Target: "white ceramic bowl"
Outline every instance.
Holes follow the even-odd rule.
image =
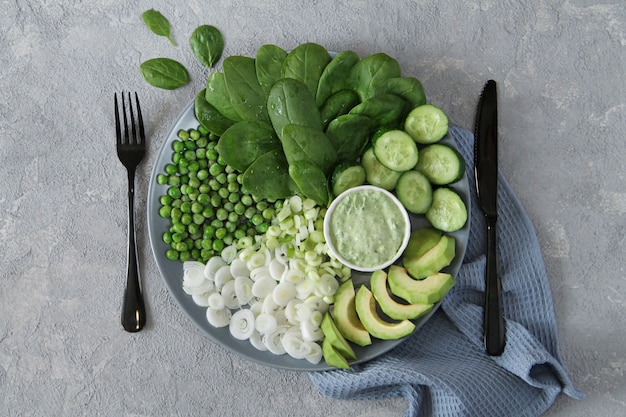
[[[406,248],[410,237],[411,229],[409,214],[400,201],[390,192],[381,188],[369,185],[354,187],[347,190],[334,199],[328,209],[324,219],[324,235],[331,255],[336,258],[343,264],[354,270],[365,272],[370,272],[386,268],[395,262],[402,254]],[[337,208],[343,200],[353,193],[361,192],[363,190],[369,190],[378,193],[392,201],[399,211],[404,223],[401,227],[403,232],[402,236],[402,240],[396,252],[382,262],[376,265],[361,265],[347,259],[337,248],[334,243],[339,231],[333,229],[331,222]],[[352,218],[357,224],[364,225],[373,224],[377,223],[380,227],[385,225],[381,214],[371,210]],[[345,226],[345,231],[351,233],[360,232],[360,230],[354,230],[357,226],[349,226],[344,224],[338,227]],[[365,250],[363,253],[366,259],[368,256]]]

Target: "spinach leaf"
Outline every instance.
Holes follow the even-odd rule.
[[[290,166],[295,165],[303,161],[308,161],[314,164],[321,169],[324,173],[328,173],[333,167],[336,158],[335,151],[329,139],[323,131],[310,127],[291,124],[288,124],[283,127],[281,140],[284,153]]]
[[[383,94],[371,98],[354,107],[349,114],[360,114],[371,118],[370,131],[375,130],[381,127],[387,127],[400,128],[408,112],[409,107],[408,102],[396,95],[392,94]]]
[[[267,101],[267,110],[271,121],[280,139],[281,138],[283,127],[288,124],[293,124],[307,126],[322,131],[322,126],[320,114],[315,102],[315,98],[303,83],[291,78],[283,78],[276,82],[270,90]]]
[[[350,89],[349,75],[352,68],[360,59],[356,53],[352,51],[346,50],[338,53],[328,64],[324,69],[319,80],[316,96],[316,102],[318,106],[322,106],[325,101],[333,94],[345,89]]]
[[[176,61],[168,58],[155,58],[144,62],[140,66],[141,74],[148,83],[158,88],[169,90],[175,89],[187,84],[190,80],[187,70],[183,65]]]
[[[387,79],[387,80],[375,87],[375,95],[380,95],[386,93],[394,94],[399,96],[409,102],[412,108],[425,104],[426,104],[426,96],[422,84],[417,78],[411,77],[395,77]]]
[[[286,198],[294,195],[298,188],[289,175],[289,168],[288,163],[282,150],[271,150],[262,155],[253,162],[243,174],[242,180],[242,184],[251,194],[257,198],[276,199]]]
[[[282,71],[283,77],[296,79],[306,85],[311,94],[315,97],[317,90],[319,80],[324,69],[330,61],[330,57],[328,51],[320,45],[313,43],[306,43],[299,45],[290,52],[285,59],[282,66]]]
[[[300,163],[293,165],[289,165],[289,175],[297,186],[299,190],[305,197],[313,199],[320,205],[327,206],[331,199],[331,195],[326,175],[324,173],[319,167],[312,163],[307,161],[301,161]]]
[[[210,74],[207,79],[206,92],[206,100],[213,106],[223,115],[228,118],[235,121],[241,121],[242,119],[232,106],[223,73],[215,71]]]
[[[149,9],[142,13],[142,18],[147,27],[154,33],[157,35],[166,37],[170,41],[172,45],[176,45],[172,39],[170,35],[170,25],[168,20],[159,12],[153,9]]]
[[[331,95],[324,103],[320,110],[323,128],[326,129],[331,120],[336,118],[341,115],[346,114],[354,107],[360,103],[360,99],[357,93],[352,90],[345,89]]]
[[[209,25],[201,25],[194,30],[190,38],[190,45],[193,52],[196,57],[201,64],[207,67],[212,68],[220,58],[224,48],[224,39],[221,33],[216,27]]]
[[[242,56],[230,56],[223,60],[224,75],[226,85],[233,108],[239,115],[242,120],[269,120],[266,104],[266,95],[257,78],[254,59]]]
[[[367,116],[356,114],[346,114],[338,117],[330,122],[326,131],[326,135],[330,140],[333,147],[336,152],[336,162],[357,160],[363,152],[369,141],[371,119]]]
[[[394,59],[383,53],[377,53],[365,57],[353,66],[350,72],[350,80],[353,88],[359,95],[363,102],[375,96],[377,87],[388,79],[401,76],[401,69],[399,63]]]
[[[249,120],[239,122],[228,128],[221,136],[217,145],[217,151],[227,164],[239,171],[243,172],[258,158],[267,152],[272,150],[281,149],[281,143],[276,135],[272,126],[268,121]]]
[[[206,90],[202,90],[195,96],[194,105],[194,110],[197,120],[210,132],[216,135],[221,136],[234,122],[224,116],[219,112],[210,104],[206,100]]]
[[[257,77],[259,82],[265,91],[268,92],[276,81],[282,78],[282,66],[287,54],[285,50],[275,45],[269,44],[261,45],[256,54],[255,64]]]

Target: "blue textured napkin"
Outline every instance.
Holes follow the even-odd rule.
[[[409,403],[407,416],[538,416],[549,408],[561,392],[580,400],[584,395],[573,387],[559,355],[556,323],[551,293],[538,241],[530,220],[505,179],[499,175],[498,236],[499,273],[502,281],[504,313],[507,329],[507,345],[501,357],[491,357],[484,353],[482,327],[486,244],[484,216],[477,205],[473,174],[473,134],[467,130],[451,127],[450,131],[467,163],[467,172],[470,188],[472,212],[468,248],[454,287],[445,298],[441,307],[426,324],[400,345],[377,359],[343,370],[309,373],[310,379],[323,394],[338,399],[383,399],[403,396]]]

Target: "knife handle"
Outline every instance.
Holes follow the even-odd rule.
[[[497,273],[498,266],[497,257],[496,232],[496,219],[492,217],[487,217],[487,248],[485,285],[486,283],[484,314],[484,342],[487,353],[492,356],[499,356],[503,352],[505,345],[505,326],[502,311],[501,288],[501,283]]]

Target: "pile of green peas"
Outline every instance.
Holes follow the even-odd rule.
[[[226,164],[219,154],[216,147],[219,137],[210,133],[201,125],[196,129],[180,130],[176,138],[172,143],[172,159],[164,168],[165,173],[158,174],[156,180],[158,184],[168,186],[166,193],[160,197],[159,216],[171,220],[171,227],[163,234],[162,239],[169,247],[165,254],[167,259],[184,261],[193,260],[205,262],[212,257],[220,254],[224,247],[266,232],[277,210],[281,209],[282,201],[260,200],[251,195],[242,184],[242,174]]]

